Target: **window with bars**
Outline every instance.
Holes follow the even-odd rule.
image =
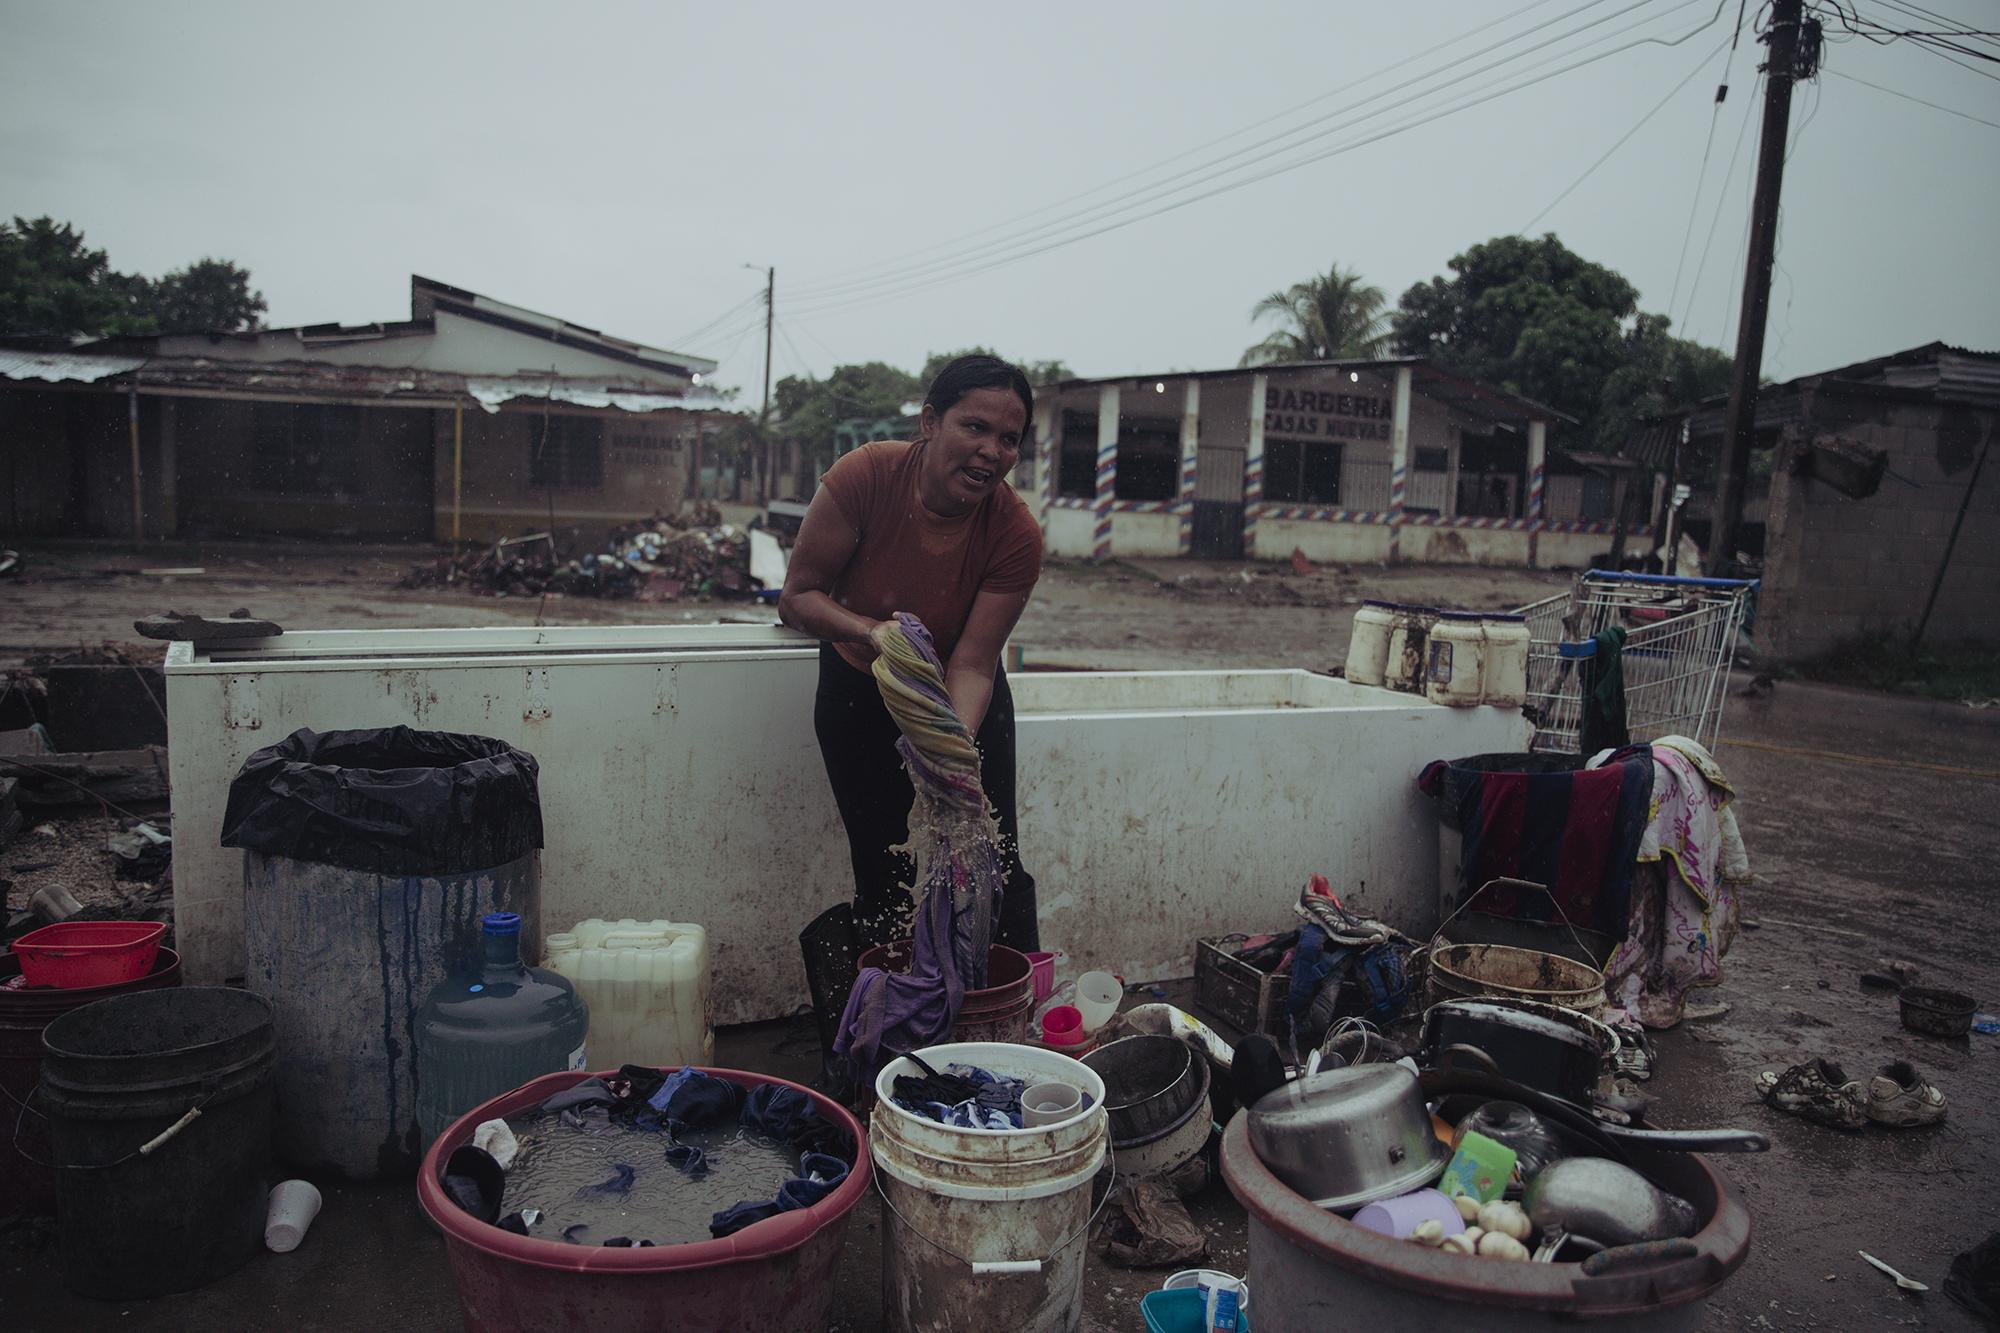
[[[603,483],[603,420],[593,417],[551,415],[546,418],[538,415],[529,418],[529,484],[533,487],[562,490],[601,490]]]
[[[1265,450],[1265,473],[1264,496],[1267,500],[1334,506],[1340,504],[1342,459],[1345,447],[1341,444],[1279,438],[1267,440]]]

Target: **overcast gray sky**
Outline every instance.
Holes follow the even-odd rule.
[[[67,3],[0,0],[0,211],[71,220],[121,268],[154,274],[211,253],[248,266],[279,324],[402,318],[413,271],[621,335],[723,360],[722,381],[756,389],[763,346],[752,308],[685,338],[759,289],[744,263],[778,266],[776,375],[875,358],[915,368],[927,352],[982,342],[1021,359],[1060,358],[1087,375],[1229,365],[1258,335],[1246,318],[1256,298],[1340,261],[1396,297],[1474,242],[1521,229],[1658,104],[1658,113],[1534,227],[1624,274],[1686,334],[1729,347],[1755,149],[1756,43],[1726,51],[1737,0],[1629,0],[1392,4],[710,5]],[[2000,123],[2000,64],[1961,69],[1917,45],[1829,44],[1823,79],[1798,91],[1765,373],[1788,378],[1933,340],[2000,348],[2000,130],[1888,95],[1856,79]],[[969,251],[1001,258],[1090,228],[1048,224],[1179,171],[1189,193],[1235,180],[1227,168],[1285,144],[1250,146],[1317,115],[1323,136],[1262,166],[1337,147],[1342,153],[1182,207],[1090,214],[1130,225],[950,282],[939,263]],[[1926,0],[1926,9],[2000,30],[2000,0]],[[1485,93],[1539,78],[1532,86],[1370,143],[1358,141]],[[1278,119],[1143,175],[1133,174],[1269,117]],[[1699,174],[1725,58],[1730,91]],[[1857,0],[1862,15],[1908,23],[1886,0]]]

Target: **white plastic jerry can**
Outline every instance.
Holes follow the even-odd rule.
[[[629,1063],[652,1067],[713,1064],[714,1034],[710,1016],[710,960],[705,929],[700,924],[626,919],[611,921],[595,918],[579,922],[572,930],[548,936],[546,966],[569,979],[591,1009],[590,1054],[592,1065],[605,1070]]]
[[[1354,617],[1343,677],[1352,683],[1378,687],[1384,685],[1388,666],[1390,637],[1396,623],[1397,609],[1391,602],[1368,599]]]
[[[1532,638],[1524,617],[1516,614],[1488,614],[1483,620],[1485,639],[1485,666],[1482,700],[1485,704],[1518,709],[1526,703],[1528,666],[1532,644]]]
[[[1431,703],[1455,706],[1470,706],[1480,703],[1483,687],[1485,638],[1480,616],[1474,613],[1448,611],[1443,613],[1427,638],[1428,664],[1424,685],[1424,695]]]

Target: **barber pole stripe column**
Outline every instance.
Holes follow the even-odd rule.
[[[1530,423],[1528,429],[1528,454],[1529,476],[1527,512],[1528,544],[1528,561],[1530,568],[1538,565],[1538,539],[1543,526],[1546,448],[1546,423],[1538,421]]]
[[[1119,425],[1119,387],[1107,384],[1100,391],[1099,415],[1095,475],[1092,559],[1100,562],[1108,560],[1112,553],[1112,517],[1115,489]]]
[[[1390,537],[1389,544],[1389,559],[1392,564],[1400,559],[1400,533],[1406,521],[1405,510],[1407,487],[1407,469],[1396,465],[1392,469],[1390,486],[1389,511]]]
[[[1178,526],[1177,549],[1179,555],[1187,556],[1192,549],[1193,513],[1198,476],[1200,381],[1191,379],[1182,384],[1183,400],[1180,433],[1181,471],[1177,497]]]
[[[1406,364],[1397,370],[1394,390],[1391,441],[1391,474],[1389,516],[1389,561],[1396,564],[1401,558],[1400,537],[1405,521],[1408,471],[1411,451],[1410,434],[1411,402],[1413,370]]]
[[[1255,558],[1257,553],[1258,523],[1262,506],[1265,481],[1265,449],[1264,424],[1269,376],[1258,374],[1252,377],[1248,405],[1248,433],[1244,469],[1244,497],[1243,543],[1246,558]]]

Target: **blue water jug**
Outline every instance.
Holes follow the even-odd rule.
[[[417,1117],[425,1150],[456,1117],[543,1074],[586,1068],[587,1006],[568,980],[555,972],[524,965],[519,950],[520,916],[503,912],[486,915],[482,921],[485,961],[478,972],[450,977],[433,989],[416,1018]]]

